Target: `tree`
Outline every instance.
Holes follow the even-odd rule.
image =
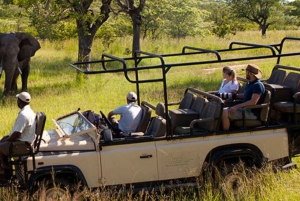
[[[65,20],[75,20],[77,29],[78,41],[78,62],[91,61],[91,51],[94,38],[97,31],[109,17],[109,13],[111,12],[110,5],[112,0],[103,0],[99,1],[89,0],[19,0],[18,5],[24,8],[27,12],[31,21],[33,26],[37,26],[38,28],[56,25],[58,23]],[[84,67],[89,71],[89,64]]]
[[[141,30],[142,18],[141,13],[145,5],[146,1],[147,0],[139,0],[139,2],[138,6],[135,6],[136,1],[132,0],[117,0],[117,5],[118,3],[120,10],[119,8],[118,13],[120,12],[124,12],[128,14],[131,18],[133,27],[133,36],[132,51],[132,55],[134,55],[135,51],[141,49],[140,46],[140,38]]]
[[[166,30],[167,34],[174,38],[179,38],[177,39],[184,38],[190,36],[200,35],[204,31],[206,30],[206,25],[203,21],[203,17],[209,13],[198,8],[198,1],[196,0],[185,1],[177,0],[173,0],[166,4],[165,7],[167,11],[164,17],[165,22],[164,27]]]
[[[266,31],[270,25],[271,25],[277,22],[279,20],[276,17],[280,11],[281,7],[280,0],[226,0],[229,2],[234,14],[238,18],[245,18],[259,25],[261,32],[262,36],[266,36]]]

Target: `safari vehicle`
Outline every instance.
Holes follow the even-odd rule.
[[[95,122],[94,116],[78,110],[53,120],[56,129],[44,131],[45,114],[39,113],[39,117],[36,142],[33,147],[26,145],[22,146],[26,151],[19,151],[13,147],[9,156],[11,167],[7,180],[1,183],[8,186],[13,183],[18,183],[19,188],[24,188],[34,192],[40,182],[47,181],[47,197],[55,196],[65,191],[65,187],[80,184],[91,189],[106,186],[132,185],[136,189],[144,188],[153,189],[158,188],[163,184],[170,186],[172,180],[181,181],[183,186],[195,184],[196,178],[207,173],[214,175],[216,169],[225,175],[225,182],[233,185],[242,178],[232,169],[241,162],[248,168],[261,168],[267,163],[275,164],[281,168],[296,167],[291,158],[299,153],[300,129],[297,116],[300,111],[298,101],[300,73],[300,68],[280,65],[281,58],[299,56],[300,52],[283,53],[283,47],[287,41],[294,43],[300,41],[300,38],[285,37],[280,44],[268,45],[252,44],[240,42],[232,42],[228,49],[210,50],[193,47],[184,47],[180,53],[160,55],[139,51],[131,58],[119,58],[113,55],[103,54],[101,60],[70,64],[73,68],[85,74],[122,73],[129,82],[135,84],[139,103],[143,111],[143,118],[137,131],[123,138],[114,138],[112,128],[109,121],[102,112],[99,120]],[[267,89],[264,102],[254,107],[261,108],[261,115],[257,120],[249,121],[236,121],[228,132],[220,129],[222,110],[228,103],[215,95],[195,88],[190,87],[185,90],[181,101],[177,103],[168,101],[167,74],[172,68],[187,67],[195,67],[205,64],[219,64],[240,61],[260,60],[261,59],[272,59],[276,60],[275,66],[269,79],[264,81]],[[146,100],[141,101],[140,86],[144,83],[155,83],[162,83],[163,93],[162,101],[158,103],[150,103]],[[140,72],[154,70],[160,72],[159,77],[147,79],[140,76]],[[195,60],[182,63],[168,63],[167,60],[176,61],[177,57],[188,57],[192,56]],[[140,66],[142,60],[146,59],[157,60],[155,64],[148,66]],[[254,50],[255,54],[249,57],[236,57],[244,52]],[[88,65],[92,68],[88,71],[81,68]],[[256,50],[263,50],[258,56]],[[108,66],[115,66],[111,70]],[[116,69],[115,64],[121,67]],[[225,173],[225,168],[230,171]]]

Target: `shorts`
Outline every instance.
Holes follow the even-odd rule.
[[[242,113],[243,109],[241,108],[240,108],[236,110],[235,114],[228,113],[228,116],[230,120],[239,120],[243,119]],[[250,119],[254,120],[257,119],[257,116],[254,115],[254,113],[252,113],[250,109],[249,109],[245,111],[245,119]]]
[[[0,149],[3,154],[8,155],[9,151],[9,146],[10,148],[11,143],[14,143],[10,141],[2,141],[4,142],[0,142]]]

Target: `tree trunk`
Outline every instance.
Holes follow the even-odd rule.
[[[95,36],[96,32],[90,30],[87,32],[84,28],[84,27],[80,21],[77,21],[78,39],[78,62],[87,62],[91,60],[91,54],[93,41]],[[90,69],[90,64],[86,64],[80,67],[84,69],[84,70],[89,71]],[[87,76],[84,78],[88,78]]]
[[[140,33],[142,21],[141,17],[140,12],[138,9],[134,9],[134,11],[131,15],[131,17],[133,24],[133,37],[132,52],[132,56],[134,56],[134,52],[137,50],[140,50]]]
[[[260,25],[262,37],[265,37],[266,35],[267,27],[269,26],[264,25]]]

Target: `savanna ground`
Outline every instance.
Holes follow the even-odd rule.
[[[32,59],[28,85],[32,100],[31,105],[34,111],[43,111],[47,116],[46,129],[53,129],[54,125],[51,120],[52,119],[81,108],[82,111],[90,109],[97,113],[101,110],[106,113],[118,106],[125,103],[125,96],[128,91],[135,91],[135,85],[128,82],[121,73],[112,74],[92,75],[85,81],[76,81],[77,72],[69,64],[77,61],[77,40],[72,40],[58,42],[40,41],[42,47]],[[178,101],[182,96],[186,88],[190,86],[208,91],[218,89],[221,81],[221,68],[225,65],[235,65],[239,76],[244,76],[244,71],[240,70],[248,63],[253,62],[260,66],[263,72],[263,78],[267,78],[276,62],[275,58],[254,61],[235,62],[224,64],[211,64],[196,66],[188,66],[171,69],[167,74],[168,84],[168,97],[170,101]],[[226,39],[220,39],[212,36],[204,38],[189,38],[177,41],[168,38],[156,41],[142,41],[142,50],[158,54],[179,53],[184,46],[190,46],[211,49],[219,49],[228,48],[231,41],[241,41],[249,43],[266,44],[279,44],[284,36],[300,37],[299,31],[269,31],[267,37],[261,39],[260,32],[240,32]],[[297,168],[287,173],[283,172],[275,173],[268,168],[247,180],[241,200],[299,200],[300,178],[300,173]],[[135,196],[136,200],[224,200],[220,189],[213,189],[210,185],[199,183],[199,189],[181,189],[168,193],[144,192],[143,196]],[[110,45],[108,49],[103,49],[101,41],[94,41],[92,60],[100,60],[102,52],[121,57],[128,57],[128,50],[131,46],[131,38],[122,38]],[[19,109],[17,107],[15,97],[8,97],[0,103],[0,114],[2,118],[1,135],[5,135],[9,133]],[[141,86],[141,99],[154,104],[163,100],[161,84],[154,83]],[[107,196],[99,191],[93,192],[87,190],[80,193],[86,198],[88,197],[92,200],[128,200],[133,199],[130,193],[120,193],[113,196]],[[1,200],[28,200],[33,199],[21,193],[13,193],[12,189],[0,189]],[[300,66],[299,57],[282,58],[282,64],[293,66]],[[300,46],[293,42],[287,44],[286,51],[300,51]],[[141,73],[141,77],[146,78],[159,76],[158,72],[146,71]],[[166,61],[170,63],[186,62],[185,58],[171,58]],[[0,86],[2,86],[1,93],[4,85],[4,75],[2,75]],[[262,49],[250,53],[255,55],[261,54]],[[206,57],[192,57],[192,59],[206,60]],[[149,65],[154,60],[143,62],[143,65]],[[230,200],[235,199],[232,195],[225,199]],[[299,165],[299,159],[292,159]],[[20,79],[18,83],[20,89]]]

